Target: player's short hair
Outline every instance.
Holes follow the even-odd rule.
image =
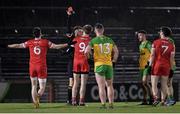
[[[138,33],[136,34],[141,33],[146,34],[148,33],[144,30],[140,30],[136,32]]]
[[[94,29],[104,29],[104,26],[100,23],[96,23],[94,27],[96,28]]]
[[[73,28],[74,32],[73,31],[75,38],[78,34],[78,32],[82,31],[83,33],[83,30],[81,26],[76,26]]]
[[[82,29],[82,27],[80,26],[75,26],[73,29],[74,31],[80,29]]]
[[[40,37],[41,33],[41,31],[40,27],[34,27],[33,31],[33,35],[37,38]]]
[[[172,35],[172,31],[170,27],[166,27],[164,26],[160,28],[160,31],[162,31],[165,37],[173,36]]]
[[[87,24],[88,25],[84,25],[83,28],[83,29],[86,34],[90,34],[93,30],[93,27],[91,25]]]

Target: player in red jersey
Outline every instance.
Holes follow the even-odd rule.
[[[173,43],[171,41],[170,42],[168,37],[171,36],[172,33],[170,29],[171,28],[163,27],[160,30],[160,39],[155,40],[153,43],[151,51],[151,54],[149,66],[152,66],[151,76],[152,90],[154,98],[154,100],[153,105],[155,106],[159,103],[158,96],[158,89],[157,87],[158,81],[160,78],[161,86],[161,104],[164,104],[167,94],[167,89],[168,77],[170,73],[173,68],[174,63],[174,59],[175,51]],[[148,68],[151,69],[151,67]]]
[[[68,44],[55,44],[46,39],[40,37],[42,36],[41,30],[39,27],[35,27],[33,31],[33,33],[35,37],[34,39],[29,40],[24,43],[18,44],[12,44],[7,46],[10,48],[29,48],[30,56],[29,67],[29,71],[32,87],[31,91],[33,102],[35,106],[35,108],[38,108],[39,106],[39,100],[40,98],[43,94],[45,90],[47,77],[47,70],[46,57],[48,48],[53,49],[58,49],[66,47],[69,45],[74,44],[72,42]],[[37,92],[37,81],[38,79],[40,88]]]
[[[86,48],[89,43],[90,39],[90,37],[89,35],[92,30],[92,29],[91,25],[85,25],[83,28],[78,30],[77,32],[82,31],[83,35],[81,36],[75,37],[73,41],[77,42],[74,46],[75,49],[74,54],[73,72],[74,78],[74,82],[72,90],[72,105],[77,105],[77,94],[79,82],[81,81],[80,92],[80,96],[79,105],[81,106],[85,106],[84,98],[85,96],[86,87],[87,79],[89,71],[89,65],[87,56],[84,55],[84,52]],[[80,77],[81,75],[81,79],[80,81]],[[76,30],[75,33],[76,35]]]

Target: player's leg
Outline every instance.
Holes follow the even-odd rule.
[[[167,102],[165,102],[169,105],[174,105],[176,102],[174,98],[174,94],[173,83],[173,75],[170,75],[168,78],[168,84],[167,93],[168,97],[167,98]],[[174,63],[173,70],[173,74],[175,72],[176,68],[175,61]]]
[[[72,104],[72,93],[73,81],[74,83],[73,78],[69,78],[68,92],[68,97],[67,102],[68,104]]]
[[[113,108],[114,99],[114,95],[113,80],[113,67],[108,65],[106,65],[106,69],[105,76],[106,80],[107,92],[109,103],[109,108]]]
[[[161,84],[161,104],[164,105],[166,97],[167,97],[167,88],[168,88],[167,84],[168,80],[168,76],[161,76],[161,82],[160,80]]]
[[[106,99],[106,94],[105,85],[106,87],[105,82],[105,76],[101,75],[103,74],[95,73],[96,79],[98,85],[99,91],[99,96],[101,101],[102,107],[106,108],[105,107]]]
[[[113,79],[106,79],[107,91],[108,98],[109,102],[109,107],[112,108],[113,108],[114,98],[114,92],[113,83]]]
[[[47,67],[43,65],[39,65],[38,67],[37,65],[37,71],[38,77],[39,87],[37,99],[38,103],[39,103],[40,98],[43,94],[45,90],[46,86],[47,78]]]
[[[38,78],[39,84],[38,96],[41,97],[43,94],[45,90],[46,86],[47,79],[46,78],[44,79]]]
[[[37,102],[37,95],[38,97],[37,90],[37,77],[30,77],[31,81],[31,93],[33,101],[36,105]]]
[[[88,77],[88,74],[81,74],[81,80],[80,93],[80,100],[79,105],[84,106],[85,104],[85,100],[84,102],[85,98],[86,86],[86,85]]]
[[[29,69],[31,84],[32,88],[31,89],[31,93],[33,101],[34,107],[36,108],[40,107],[39,106],[37,98],[38,95],[37,90],[37,82],[38,84],[37,79],[38,81],[37,74],[38,76],[36,69],[36,67],[32,65],[30,65]]]
[[[147,79],[147,83],[146,84],[148,92],[148,95],[149,99],[148,97],[149,105],[152,105],[153,101],[152,87],[151,86],[149,83],[150,79],[150,76],[148,74]]]
[[[141,105],[147,105],[148,103],[147,102],[148,92],[147,81],[147,77],[148,76],[144,75],[142,77],[142,81],[143,95],[143,101]]]
[[[158,85],[159,76],[153,75],[151,77],[152,90],[153,96],[153,101],[154,99],[153,104],[155,106],[159,103],[158,90],[157,83]]]
[[[77,105],[77,97],[76,99],[78,90],[79,82],[80,78],[79,80],[80,76],[80,74],[74,73],[73,72],[74,79],[74,83],[72,89],[72,105]]]
[[[147,93],[146,82],[144,81],[146,77],[144,75],[144,69],[140,69],[140,70],[139,74],[140,72],[141,82],[143,93],[143,100],[141,104],[139,105],[147,105],[147,99],[146,101]]]
[[[168,78],[168,84],[167,93],[168,97],[167,95],[167,102],[166,100],[167,105],[174,105],[176,102],[173,96],[174,96],[174,95],[173,91],[174,93],[173,87],[173,83],[172,85],[173,79],[174,78]]]
[[[174,93],[173,87],[173,83],[172,85],[173,79],[174,78],[170,78],[169,80],[168,78],[168,82],[167,95],[170,96],[172,99],[173,95],[173,91]]]
[[[148,70],[146,67],[143,72],[143,76],[142,80],[144,87],[145,85],[145,92],[146,90],[145,94],[146,92],[145,98],[146,96],[146,104],[147,102],[148,100],[150,105],[152,104],[152,90],[150,85],[149,82],[150,78],[149,80],[150,77],[148,71]]]
[[[67,69],[69,80],[68,91],[68,95],[67,102],[68,104],[72,104],[72,100],[71,102],[72,98],[72,93],[73,79],[73,61],[71,60],[69,60],[68,64]]]

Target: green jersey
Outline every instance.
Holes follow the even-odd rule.
[[[114,45],[114,41],[110,38],[106,36],[98,36],[100,37],[96,37],[91,40],[89,44],[94,50],[94,57],[95,67],[101,65],[108,65],[112,66],[112,59],[111,61],[112,55],[112,50]]]
[[[139,46],[140,55],[139,60],[139,67],[140,69],[144,69],[150,57],[151,49],[151,42],[146,40],[146,41],[141,42],[141,44]]]

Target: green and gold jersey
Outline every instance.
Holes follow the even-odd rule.
[[[91,40],[89,44],[94,50],[94,59],[95,67],[101,65],[108,65],[112,66],[112,59],[111,61],[112,55],[112,50],[114,45],[114,41],[110,38],[106,36],[98,36],[100,37],[96,37]]]
[[[174,41],[175,40],[171,37],[169,37],[169,41],[174,44],[175,44]]]
[[[174,44],[175,47],[175,43],[173,38],[171,37],[169,37],[169,41]],[[174,60],[174,64],[173,69],[175,72],[176,68],[176,62]]]
[[[140,55],[139,60],[139,67],[140,69],[144,69],[150,57],[151,49],[151,42],[150,42],[146,40],[146,41],[141,42],[141,44],[139,46]]]

